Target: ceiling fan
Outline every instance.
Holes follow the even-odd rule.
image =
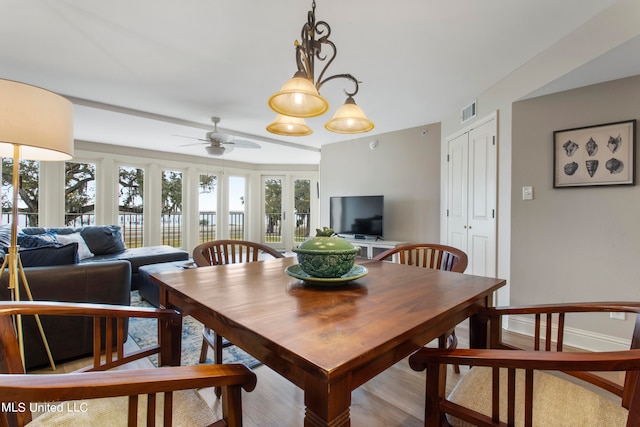
[[[217,125],[220,121],[220,117],[212,117],[211,119],[214,124],[214,130],[206,133],[205,139],[197,138],[198,140],[203,142],[192,144],[187,144],[184,146],[193,145],[207,145],[205,149],[209,155],[216,156],[220,156],[231,151],[236,148],[261,149],[260,145],[251,141],[235,139],[235,136],[231,134],[221,133],[217,131]],[[183,136],[187,138],[193,138],[191,137]]]

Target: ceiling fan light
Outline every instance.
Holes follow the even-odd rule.
[[[304,118],[315,117],[323,114],[328,110],[329,106],[328,101],[318,93],[318,91],[312,81],[311,82],[303,72],[299,71],[295,73],[294,77],[285,83],[279,92],[271,96],[268,102],[271,109],[280,114],[293,117]]]
[[[363,111],[355,102],[351,96],[346,99],[346,101],[336,112],[331,120],[324,125],[326,129],[333,132],[348,134],[362,133],[370,131],[374,128],[374,124],[366,116]]]
[[[206,149],[206,150],[209,155],[214,156],[220,156],[224,154],[226,149],[225,148],[225,147],[220,146],[210,145],[204,148]]]
[[[303,118],[292,117],[278,114],[274,122],[265,128],[272,133],[285,136],[303,136],[310,135],[313,131],[305,122]]]

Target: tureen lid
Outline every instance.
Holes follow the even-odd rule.
[[[316,237],[307,240],[300,244],[296,249],[310,250],[314,251],[321,250],[338,251],[358,249],[355,247],[345,239],[338,237],[332,229],[325,227],[321,230],[317,229]]]

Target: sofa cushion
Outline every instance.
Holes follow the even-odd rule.
[[[119,253],[125,251],[126,247],[122,237],[120,226],[112,225],[108,225],[104,226],[90,226],[84,227],[79,231],[85,241],[89,249],[94,255],[99,255]]]
[[[51,266],[60,265],[67,265],[77,263],[78,244],[75,242],[60,246],[46,246],[31,248],[20,249],[20,257],[23,267]]]

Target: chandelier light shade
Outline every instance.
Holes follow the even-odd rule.
[[[306,118],[315,117],[323,114],[329,109],[329,104],[327,100],[321,96],[311,80],[308,79],[304,73],[298,71],[291,80],[287,81],[279,92],[271,96],[269,100],[269,106],[278,113],[287,116],[299,118]]]
[[[13,81],[0,79],[0,157],[14,158],[14,146],[20,146],[20,159],[30,160],[57,161],[70,160],[73,155],[73,110],[71,102],[65,98],[52,92],[33,86]]]
[[[305,122],[303,118],[294,117],[278,114],[274,122],[267,126],[268,131],[275,134],[289,136],[303,136],[311,134],[313,131]]]
[[[301,41],[295,41],[297,70],[292,79],[285,83],[281,90],[270,97],[268,101],[270,108],[279,114],[291,118],[308,118],[320,116],[328,111],[329,103],[319,92],[324,83],[334,79],[345,79],[355,86],[353,91],[344,90],[348,97],[347,103],[340,108],[332,120],[324,127],[330,131],[342,133],[360,133],[372,130],[374,126],[372,122],[367,119],[362,109],[355,104],[352,97],[357,94],[360,82],[351,74],[338,74],[324,77],[328,67],[334,60],[337,54],[337,49],[335,45],[329,38],[332,30],[326,21],[316,21],[315,13],[316,3],[312,1],[312,10],[308,12],[307,22],[303,25],[301,33]],[[268,131],[276,134],[292,136],[299,136],[311,134],[311,129],[306,134],[298,127],[293,125],[287,126],[281,125],[282,120],[278,119],[267,127]],[[316,79],[314,67],[316,61],[327,61]],[[321,50],[326,47],[331,51],[326,53]]]
[[[374,128],[374,124],[366,116],[363,111],[355,102],[352,97],[348,97],[346,101],[336,112],[331,120],[325,124],[325,128],[330,131],[338,133],[344,133],[348,134],[368,132]]]

